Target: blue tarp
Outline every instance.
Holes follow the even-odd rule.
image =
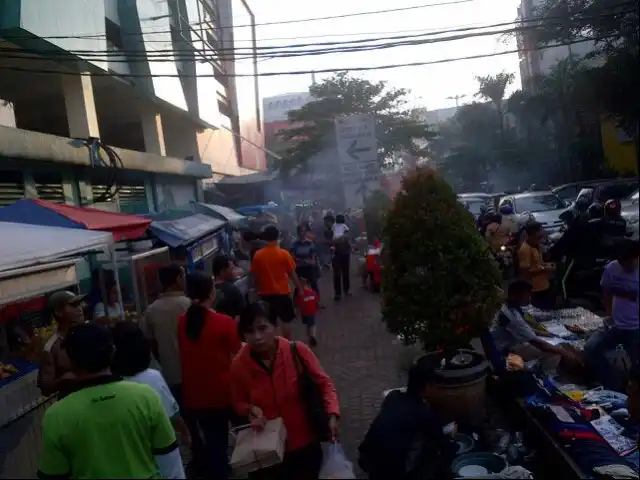
[[[0,209],[0,221],[54,227],[81,229],[86,228],[82,224],[71,219],[53,210],[44,207],[37,202],[25,199],[16,201],[12,204]]]
[[[197,203],[195,205],[196,212],[201,213],[218,218],[228,221],[231,224],[235,226],[243,224],[247,221],[247,217],[228,207],[213,204]]]
[[[157,221],[152,222],[150,228],[151,233],[167,245],[173,248],[186,245],[195,241],[210,233],[214,232],[223,228],[227,225],[226,221],[217,219],[203,214],[195,214],[181,219]]]

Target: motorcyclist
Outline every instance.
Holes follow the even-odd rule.
[[[588,211],[589,206],[585,199],[578,199],[572,209],[565,211],[561,217],[565,222],[566,228],[562,235],[551,247],[549,251],[550,259],[555,262],[558,262],[561,266],[561,285],[563,298],[568,301],[568,285],[573,274],[577,269],[586,268],[591,264],[593,247],[591,245],[590,239],[592,228],[590,224]]]
[[[595,257],[609,258],[614,253],[615,245],[625,238],[627,229],[626,222],[621,215],[621,206],[619,200],[611,199],[605,202],[603,209],[603,215],[590,220],[590,232],[594,240],[592,244],[595,248],[593,253]]]
[[[495,213],[487,215],[488,223],[485,233],[485,238],[494,254],[499,253],[501,249],[508,242],[510,231],[508,227],[502,224],[502,215]]]
[[[511,234],[518,233],[519,227],[515,214],[511,205],[506,204],[501,206],[499,210],[501,217],[501,223],[509,232]]]
[[[584,220],[588,219],[588,210],[591,205],[591,199],[586,195],[579,195],[573,205],[562,213],[559,218],[564,222],[567,227],[575,220]]]
[[[487,226],[491,223],[491,216],[495,214],[495,212],[492,206],[488,204],[480,206],[480,212],[478,218],[476,222],[476,226],[483,238],[485,238]]]

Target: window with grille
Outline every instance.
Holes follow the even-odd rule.
[[[114,212],[118,211],[118,207],[116,197],[110,194],[107,194],[107,186],[99,184],[92,184],[91,188],[93,197],[91,207]]]
[[[33,178],[37,194],[39,199],[57,203],[65,203],[65,198],[62,175],[58,173],[34,173]]]
[[[135,185],[124,185],[119,188],[118,196],[120,211],[124,213],[149,213],[146,190],[144,184],[137,184]]]
[[[20,199],[25,198],[24,178],[21,171],[0,171],[0,206],[6,206],[11,204]]]

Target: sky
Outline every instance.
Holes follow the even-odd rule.
[[[343,41],[399,35],[414,35],[428,32],[512,22],[516,17],[519,0],[469,0],[464,3],[327,20],[266,25],[257,26],[258,46],[285,46],[293,44]],[[516,74],[516,80],[509,91],[520,87],[517,53],[500,56],[431,65],[364,72],[356,74],[373,81],[384,80],[394,87],[408,88],[411,92],[408,98],[413,106],[421,106],[432,110],[455,106],[456,101],[447,97],[466,95],[459,104],[473,101],[477,86],[476,76],[494,74],[503,70]],[[273,72],[386,65],[487,54],[515,49],[515,40],[496,35],[423,45],[404,46],[368,52],[340,53],[292,58],[260,59],[259,72]],[[394,2],[379,0],[322,0],[313,2],[296,0],[248,0],[258,24],[376,11],[446,2],[452,0],[398,0]],[[262,98],[280,94],[306,91],[311,81],[311,75],[260,77],[260,89]],[[246,40],[250,38],[250,32],[246,27],[235,30],[235,38],[247,46]],[[317,81],[331,74],[317,74]]]

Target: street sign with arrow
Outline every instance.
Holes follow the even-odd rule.
[[[354,139],[350,145],[346,152],[350,157],[356,161],[358,161],[361,159],[355,154],[370,152],[372,148],[368,147],[358,147],[358,139]]]
[[[347,208],[361,208],[363,204],[363,199],[370,191],[380,188],[379,178],[380,174],[380,164],[378,158],[378,147],[375,132],[375,116],[366,114],[360,114],[336,118],[335,122],[336,140],[341,166],[341,177]]]

